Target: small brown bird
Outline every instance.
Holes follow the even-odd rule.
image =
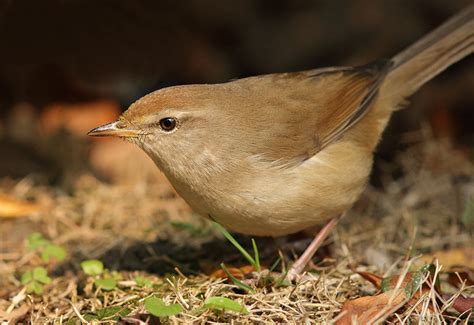
[[[114,122],[94,129],[89,134],[95,136],[114,136],[127,139],[142,148],[165,174],[177,191],[198,214],[212,218],[230,230],[250,235],[277,236],[288,234],[327,223],[305,252],[294,264],[289,273],[290,278],[300,273],[342,214],[351,207],[365,188],[372,166],[373,152],[392,113],[403,106],[407,97],[411,95],[425,83],[454,63],[472,53],[474,49],[474,6],[470,6],[426,36],[391,59],[360,67],[334,67],[291,73],[273,74],[246,78],[220,84],[189,85],[166,88],[154,92],[138,100]]]

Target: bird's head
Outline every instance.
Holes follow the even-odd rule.
[[[136,101],[114,122],[93,129],[88,134],[92,136],[108,136],[119,137],[136,144],[148,154],[163,171],[173,173],[180,169],[180,173],[191,173],[195,170],[203,170],[208,174],[212,168],[219,168],[219,163],[226,154],[226,149],[236,140],[231,127],[234,122],[229,114],[228,99],[225,83],[219,85],[190,85],[165,88],[147,95]]]

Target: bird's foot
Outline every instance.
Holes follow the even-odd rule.
[[[340,219],[342,218],[343,214],[339,216],[334,218],[333,218],[318,232],[313,240],[300,257],[297,259],[288,272],[286,276],[286,280],[291,282],[298,279],[302,274],[306,266],[331,232]]]

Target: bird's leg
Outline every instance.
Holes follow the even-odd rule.
[[[290,269],[287,274],[286,279],[291,281],[295,279],[297,275],[301,274],[304,269],[321,245],[331,232],[334,227],[342,217],[345,214],[341,214],[340,216],[332,218],[316,235],[310,244],[299,258],[295,262]]]

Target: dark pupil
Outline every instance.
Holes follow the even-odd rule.
[[[161,127],[165,130],[169,131],[173,129],[175,127],[176,123],[174,119],[172,118],[165,118],[160,121]]]

